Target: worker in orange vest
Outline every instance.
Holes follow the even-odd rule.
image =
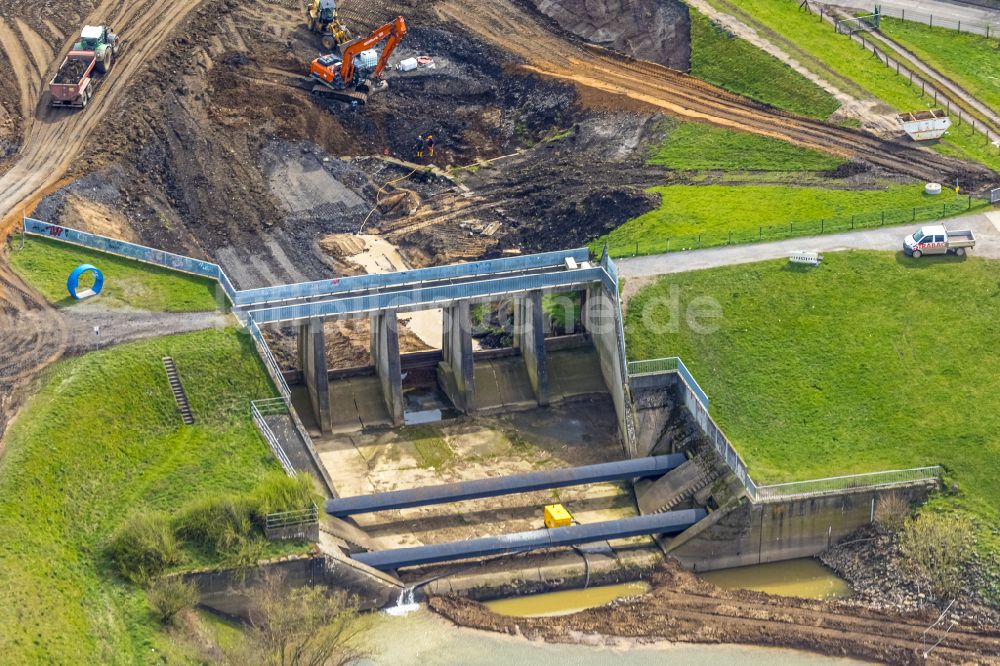
[[[434,151],[435,143],[433,135],[429,134],[428,133],[426,141],[426,145],[428,150],[428,156],[432,158],[434,157]]]

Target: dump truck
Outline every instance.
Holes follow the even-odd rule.
[[[904,239],[903,244],[904,253],[915,258],[919,258],[924,255],[941,254],[947,254],[951,253],[962,256],[977,243],[972,230],[948,230],[942,225],[928,225],[922,227]]]
[[[95,75],[105,75],[112,67],[123,46],[121,39],[106,26],[85,26],[81,32],[81,37],[64,59],[53,79],[49,82],[50,104],[55,107],[85,108],[90,101],[99,80]]]

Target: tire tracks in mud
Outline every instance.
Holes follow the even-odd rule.
[[[481,3],[476,0],[445,0],[436,5],[437,14],[445,20],[456,23],[524,60],[523,69],[539,75],[562,80],[618,98],[626,98],[679,117],[753,133],[838,156],[865,162],[926,181],[950,180],[957,176],[968,182],[984,185],[995,180],[996,175],[986,168],[905,144],[882,140],[860,131],[790,114],[726,91],[700,80],[653,63],[631,59],[592,45],[581,44],[544,26],[539,18],[508,0]]]
[[[18,216],[38,201],[48,190],[60,183],[90,142],[97,139],[103,120],[126,103],[129,86],[171,35],[174,28],[201,4],[201,0],[144,1],[104,0],[85,18],[87,23],[109,24],[117,30],[127,45],[106,79],[101,81],[92,102],[84,109],[71,111],[49,108],[45,87],[76,37],[75,28],[58,54],[52,52],[41,35],[19,16],[11,22],[0,19],[0,46],[17,79],[24,122],[21,148],[0,180],[0,239],[6,238],[18,223]],[[16,275],[4,261],[0,264],[0,436],[37,373],[64,353],[68,338],[61,315]]]
[[[939,614],[932,610],[908,614],[863,608],[845,603],[816,601],[740,590],[722,590],[681,569],[675,561],[666,561],[652,576],[653,588],[644,596],[566,616],[531,618],[501,616],[472,601],[455,597],[435,597],[430,600],[431,609],[462,626],[560,642],[572,642],[582,636],[623,637],[698,643],[735,643],[808,650],[824,654],[847,656],[884,663],[905,664],[945,663],[949,664],[1000,663],[1000,634],[994,629],[978,630],[960,625],[928,630]],[[925,657],[925,652],[940,639],[940,643]]]

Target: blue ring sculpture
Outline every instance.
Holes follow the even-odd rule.
[[[70,273],[67,282],[67,288],[70,295],[74,300],[78,300],[99,294],[103,288],[104,280],[103,274],[99,269],[92,265],[88,264],[84,264],[79,266]],[[78,290],[80,277],[86,273],[94,273],[95,280],[93,286],[81,293]]]

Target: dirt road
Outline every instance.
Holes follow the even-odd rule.
[[[430,607],[455,623],[465,626],[557,642],[573,642],[597,635],[654,639],[698,643],[738,643],[809,650],[830,655],[841,655],[890,664],[1000,664],[1000,631],[978,630],[958,625],[945,636],[943,630],[926,630],[938,615],[932,612],[908,615],[866,610],[836,602],[821,602],[738,590],[724,591],[680,569],[676,563],[668,562],[652,576],[653,590],[641,597],[563,617],[524,618],[495,615],[476,602],[450,597],[431,598]],[[926,658],[924,654],[941,638],[941,643]]]
[[[39,35],[38,26],[32,27],[24,19],[0,20],[0,45],[18,84],[23,122],[23,138],[20,150],[0,179],[0,240],[16,226],[22,212],[59,183],[100,129],[105,118],[126,103],[125,91],[147,61],[160,48],[175,26],[200,4],[200,0],[174,0],[166,4],[154,1],[104,0],[85,20],[89,23],[110,23],[128,44],[125,52],[84,111],[55,110],[48,107],[43,84],[57,67],[59,58],[69,49],[75,34],[67,39],[60,54],[55,54]],[[0,435],[37,372],[61,356],[65,349],[69,335],[62,320],[43,298],[31,289],[0,259],[0,410]]]
[[[510,0],[483,3],[476,0],[446,0],[436,5],[439,16],[457,23],[525,60],[524,68],[541,75],[571,82],[582,88],[615,98],[610,104],[639,106],[664,111],[676,116],[749,132],[880,166],[924,180],[936,181],[957,176],[982,186],[994,181],[996,176],[986,168],[939,155],[912,145],[882,140],[859,131],[785,113],[728,92],[694,78],[652,63],[630,60],[597,47],[582,44],[542,22],[542,18],[530,14]]]

